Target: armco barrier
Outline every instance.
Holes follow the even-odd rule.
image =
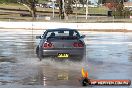
[[[88,29],[92,30],[96,29],[97,30],[102,30],[100,29],[105,30],[110,30],[108,29],[117,30],[125,30],[123,29],[128,30],[132,30],[132,23],[65,23],[49,22],[0,22],[0,28],[15,28],[16,30],[16,28],[20,29],[18,28],[23,29],[23,28],[26,29],[46,29],[61,28],[70,28],[77,29],[90,30]]]

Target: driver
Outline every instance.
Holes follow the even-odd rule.
[[[72,31],[70,31],[69,34],[69,36],[73,36],[74,32]]]
[[[53,31],[50,36],[51,37],[55,37],[55,33]]]

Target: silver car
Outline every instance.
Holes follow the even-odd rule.
[[[38,36],[35,38],[39,39],[37,38],[41,39],[39,44],[36,49],[36,52],[37,56],[40,60],[40,61],[46,57],[57,57],[57,59],[64,59],[75,60],[79,60],[79,61],[83,59],[85,55],[86,47],[86,46],[83,40],[85,36],[85,35],[80,36],[79,32],[77,30],[73,29],[61,28],[57,28],[59,29],[50,29],[46,30],[42,36]]]

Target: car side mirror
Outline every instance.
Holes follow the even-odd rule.
[[[83,35],[81,36],[79,37],[81,38],[85,38],[87,36]]]
[[[36,39],[42,39],[42,37],[40,36],[36,36]]]

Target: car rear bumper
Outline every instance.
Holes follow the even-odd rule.
[[[85,48],[70,48],[72,49],[68,48],[69,49],[65,48],[61,49],[62,48],[58,49],[44,49],[43,52],[43,56],[56,56],[60,53],[65,53],[70,55],[71,56],[83,56],[85,52]]]

